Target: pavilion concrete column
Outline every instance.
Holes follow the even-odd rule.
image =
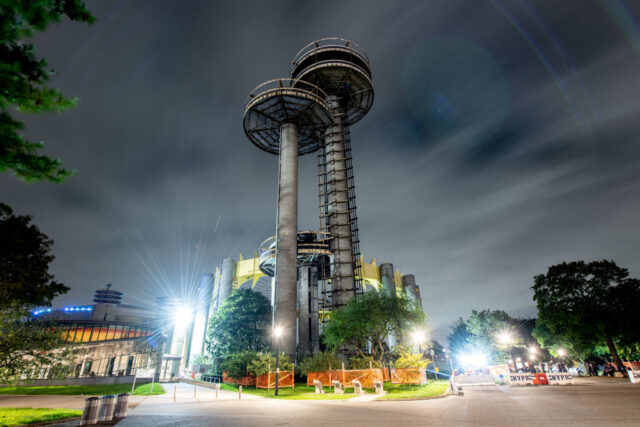
[[[299,268],[298,293],[298,353],[301,355],[307,355],[310,353],[309,330],[310,324],[309,311],[310,303],[309,298],[310,294],[309,291],[310,287],[311,269],[307,265]]]
[[[280,339],[280,351],[294,357],[296,353],[296,340],[297,330],[296,326],[297,278],[297,212],[298,196],[297,192],[298,182],[298,137],[297,125],[290,123],[281,124],[280,132],[279,181],[277,225],[277,239],[275,289],[274,325],[283,329]]]
[[[220,283],[220,287],[217,306],[220,307],[226,298],[230,296],[232,292],[232,287],[233,279],[235,275],[236,266],[236,262],[231,258],[225,258],[222,265]]]
[[[403,275],[402,280],[402,286],[406,297],[411,301],[418,307],[421,307],[421,302],[420,298],[419,289],[415,281],[415,276],[411,274]]]
[[[381,292],[386,292],[395,297],[397,296],[395,284],[394,279],[394,274],[393,265],[390,263],[385,263],[380,265],[380,274],[382,286]],[[390,348],[394,347],[397,343],[396,337],[390,334],[389,333],[388,340],[388,344]]]
[[[310,347],[311,354],[318,354],[320,350],[319,341],[319,324],[318,301],[318,268],[315,267],[310,268],[309,281],[309,292],[310,297],[309,318],[309,330],[311,338]]]

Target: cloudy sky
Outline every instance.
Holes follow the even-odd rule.
[[[39,51],[58,72],[52,84],[81,99],[77,109],[60,114],[27,117],[27,136],[46,142],[46,152],[59,158],[77,174],[64,184],[25,184],[8,174],[0,177],[0,196],[20,214],[31,214],[40,228],[55,240],[53,274],[73,289],[55,305],[88,303],[94,290],[110,282],[131,303],[142,303],[157,295],[178,294],[229,256],[251,256],[259,243],[275,231],[277,158],[254,147],[242,133],[243,105],[248,92],[264,80],[288,76],[291,58],[307,43],[320,37],[339,36],[358,42],[371,58],[376,96],[371,113],[351,128],[361,245],[365,259],[391,262],[403,272],[416,274],[431,326],[441,338],[457,316],[467,317],[471,309],[503,309],[516,316],[535,316],[531,290],[532,277],[556,262],[610,258],[640,277],[640,29],[640,4],[625,0],[597,1],[321,1],[100,1],[87,2],[98,20],[93,26],[64,22],[34,38]],[[318,228],[316,158],[309,154],[300,163],[300,228]]]

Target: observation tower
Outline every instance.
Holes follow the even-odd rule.
[[[318,158],[319,198],[321,230],[330,233],[331,266],[329,287],[323,291],[330,307],[341,307],[351,296],[363,291],[360,282],[360,255],[349,127],[361,119],[371,108],[374,97],[370,60],[357,44],[341,38],[324,38],[308,44],[294,57],[291,68],[291,75],[295,86],[314,85],[327,95],[326,102],[331,113],[332,121],[324,136],[324,143],[320,147]]]
[[[319,150],[326,129],[332,122],[331,111],[326,101],[328,96],[314,84],[286,78],[267,81],[256,88],[249,95],[246,101],[243,122],[244,131],[251,142],[266,152],[279,155],[278,198],[275,277],[274,324],[286,331],[281,338],[281,348],[284,353],[295,356],[296,352],[297,330],[296,320],[297,284],[297,258],[298,252],[297,235],[298,175],[298,156]]]

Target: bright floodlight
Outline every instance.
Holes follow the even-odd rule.
[[[506,331],[503,331],[499,332],[498,337],[499,342],[504,345],[507,345],[513,342],[513,338],[510,332],[505,330]]]
[[[530,346],[529,349],[528,348],[530,354],[533,354],[531,355],[537,354],[537,348],[534,346]]]
[[[173,314],[173,318],[174,324],[178,329],[183,329],[187,327],[191,322],[193,313],[193,309],[183,306],[176,310]]]
[[[476,367],[485,367],[488,365],[488,361],[487,357],[482,351],[477,350],[470,352],[461,354],[459,359],[465,367],[473,366]]]
[[[557,350],[557,353],[559,357],[564,357],[566,354],[565,350],[561,348]]]
[[[530,354],[529,357],[530,360],[534,360],[535,359],[535,355],[534,354]]]
[[[278,326],[277,326],[273,328],[273,333],[276,338],[279,338],[282,334],[282,328]]]
[[[414,343],[419,344],[423,343],[425,340],[425,336],[424,332],[416,330],[412,334],[412,339]]]

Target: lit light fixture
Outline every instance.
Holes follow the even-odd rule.
[[[487,356],[481,351],[477,350],[475,351],[461,354],[459,358],[463,366],[467,367],[471,366],[476,367],[486,367],[488,363]]]
[[[279,326],[275,326],[273,330],[273,333],[276,338],[279,338],[282,334],[282,328]]]
[[[191,323],[193,312],[193,310],[185,306],[181,306],[173,315],[174,324],[177,329],[185,329]]]
[[[529,357],[530,360],[534,360],[535,359],[535,355],[534,354],[530,354]]]
[[[566,355],[566,351],[563,349],[561,348],[557,350],[557,353],[559,357],[564,357]]]
[[[530,354],[535,355],[533,354],[537,354],[537,348],[534,346],[530,346],[528,349]]]
[[[415,330],[412,334],[412,339],[415,344],[420,344],[424,342],[425,340],[425,336],[424,332],[417,330]]]
[[[513,342],[513,338],[510,332],[505,330],[504,330],[500,332],[499,331],[498,338],[499,342],[504,345],[508,345],[512,343]]]

